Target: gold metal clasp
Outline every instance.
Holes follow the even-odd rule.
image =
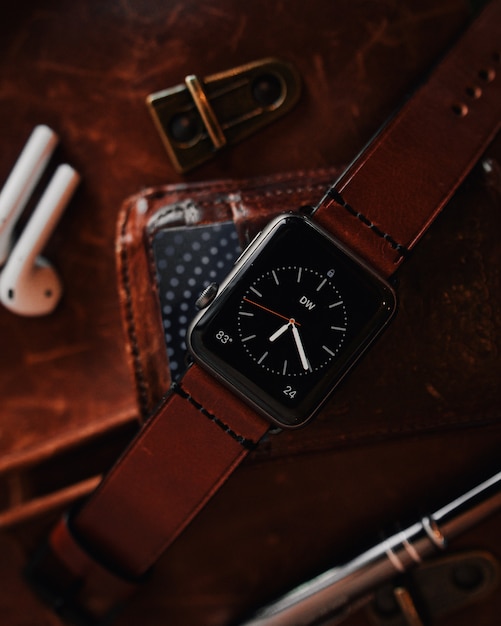
[[[186,172],[214,156],[223,147],[236,143],[290,111],[299,99],[301,88],[301,81],[298,73],[292,64],[272,58],[267,58],[200,79],[194,75],[187,76],[183,84],[149,95],[146,102],[172,162],[178,171]]]

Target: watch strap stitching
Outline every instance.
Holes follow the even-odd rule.
[[[358,211],[345,201],[339,192],[335,188],[330,188],[325,194],[346,210],[350,215],[354,217],[378,237],[382,239],[403,257],[405,257],[409,254],[409,250],[388,233],[384,231],[375,224],[366,216],[362,213]]]
[[[236,432],[227,424],[215,415],[209,411],[178,383],[173,383],[172,390],[186,400],[191,404],[206,417],[233,439],[245,449],[249,451],[254,450],[258,443],[241,435]]]

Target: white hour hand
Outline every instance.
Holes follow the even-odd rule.
[[[290,325],[290,321],[289,323],[285,324],[282,326],[269,337],[269,341],[273,342],[279,337],[287,330]]]

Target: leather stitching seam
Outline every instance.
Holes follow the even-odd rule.
[[[147,386],[146,379],[141,362],[141,354],[136,329],[131,290],[129,256],[127,246],[123,245],[120,251],[121,265],[121,273],[122,285],[126,295],[125,307],[125,319],[135,374],[137,388],[138,404],[143,415],[147,415]],[[121,242],[126,242],[126,230],[132,207],[132,202],[128,207],[120,229]]]
[[[178,384],[174,383],[173,388],[179,395],[191,404],[206,417],[238,443],[247,450],[253,450],[257,444],[253,441],[235,432],[231,427],[205,408],[203,405],[196,400]]]
[[[339,192],[332,188],[328,190],[327,195],[346,210],[349,214],[357,219],[372,232],[377,236],[385,241],[402,256],[408,255],[409,251],[404,245],[395,240],[392,236],[381,229],[363,214],[359,212],[346,202]]]

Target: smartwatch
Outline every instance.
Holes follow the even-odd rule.
[[[161,554],[170,545],[271,427],[298,428],[310,421],[343,378],[385,328],[396,310],[396,297],[388,281],[436,217],[499,130],[501,111],[499,37],[501,1],[490,3],[397,114],[384,127],[311,211],[287,213],[273,220],[247,247],[222,285],[212,286],[200,299],[201,310],[190,326],[188,343],[193,362],[181,380],[174,384],[150,419],[88,500],[58,523],[51,533],[46,547],[30,567],[30,579],[61,613],[85,623],[108,612],[110,602],[103,589],[128,589],[142,579]]]
[[[277,217],[255,239],[245,251],[213,298],[194,320],[188,332],[188,345],[194,360],[267,419],[283,429],[304,426],[315,414],[357,359],[384,328],[393,314],[396,304],[393,288],[365,262],[332,236],[313,219],[294,213]]]

